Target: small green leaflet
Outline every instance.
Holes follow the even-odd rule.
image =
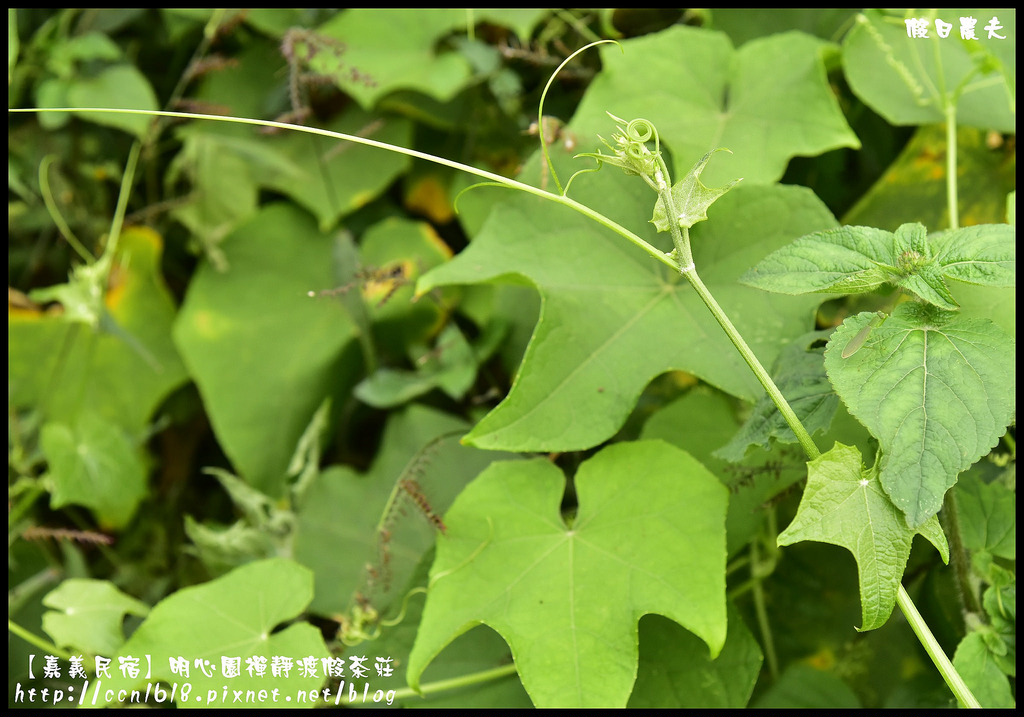
[[[882,312],[876,312],[876,316],[851,339],[841,353],[841,357],[845,359],[856,353],[863,345],[874,328],[881,325],[887,316]]]

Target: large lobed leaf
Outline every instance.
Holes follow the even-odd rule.
[[[494,464],[461,493],[445,518],[449,533],[439,541],[421,626],[409,661],[408,680],[415,689],[427,664],[450,641],[480,622],[494,628],[509,644],[524,686],[538,707],[625,706],[637,671],[637,621],[647,612],[665,615],[698,635],[717,656],[726,638],[725,571],[725,515],[728,492],[713,475],[686,453],[658,440],[610,445],[581,466],[574,479],[579,506],[575,519],[568,526],[558,512],[566,485],[559,471],[544,459]]]
[[[733,394],[752,401],[760,392],[759,385],[691,286],[616,235],[568,209],[519,195],[497,207],[477,239],[455,259],[424,276],[417,288],[420,293],[442,284],[487,282],[511,273],[524,276],[537,286],[542,296],[541,315],[519,373],[506,399],[476,426],[466,439],[479,447],[512,450],[574,450],[588,448],[608,438],[621,426],[646,384],[658,374],[674,369],[686,370]],[[711,208],[711,219],[692,229],[693,255],[701,276],[762,361],[770,364],[784,344],[801,333],[819,298],[766,296],[735,282],[746,267],[810,229],[833,226],[834,219],[813,194],[798,187],[737,187]],[[654,194],[635,195],[622,190],[626,178],[604,173],[583,177],[573,188],[615,218],[649,217]]]
[[[859,147],[859,142],[847,124],[828,83],[823,58],[832,46],[802,32],[788,32],[752,41],[735,50],[726,34],[677,25],[662,32],[622,42],[622,48],[607,45],[601,48],[603,70],[590,87],[570,126],[579,138],[608,133],[606,111],[623,118],[643,117],[657,125],[661,140],[673,153],[675,177],[681,177],[705,154],[722,146],[734,153],[714,160],[703,180],[712,188],[742,176],[749,183],[769,183],[781,178],[791,157],[814,155],[841,147]]]

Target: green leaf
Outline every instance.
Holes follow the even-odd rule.
[[[960,20],[966,13],[953,10],[867,10],[861,14],[843,43],[843,64],[845,75],[855,94],[892,124],[911,125],[945,122],[946,103],[955,103],[957,123],[982,128],[1014,133],[1016,127],[1014,107],[1015,83],[1014,77],[1015,13],[1011,10],[972,9],[968,15],[977,19],[976,40],[959,40]],[[906,20],[925,19],[928,29],[928,38],[911,37]],[[997,17],[1004,28],[997,32],[1006,39],[989,38],[984,28],[992,17]],[[937,19],[950,24],[953,29],[947,38],[938,37],[935,23]],[[1010,59],[1009,64],[1002,61],[1005,52]]]
[[[658,615],[649,615],[641,619],[639,631],[640,647],[637,680],[627,706],[631,708],[742,708],[746,706],[755,685],[763,659],[760,647],[747,628],[738,612],[730,603],[728,613],[728,634],[722,652],[712,661],[700,640],[675,623]]]
[[[41,448],[49,463],[48,477],[52,487],[51,506],[56,509],[69,504],[83,505],[93,510],[103,525],[119,528],[125,526],[132,518],[139,503],[146,493],[146,471],[137,448],[124,433],[123,429],[92,412],[81,414],[74,426],[51,422],[43,426],[40,437]]]
[[[884,284],[892,284],[910,291],[932,304],[947,310],[957,309],[957,304],[944,281],[945,277],[988,286],[1013,286],[1015,282],[1015,253],[1013,228],[1006,225],[988,225],[968,228],[927,237],[925,227],[920,224],[903,224],[893,233],[871,227],[843,227],[806,236],[775,252],[752,268],[741,279],[744,283],[770,291],[792,294],[812,292],[861,293],[873,290]]]
[[[909,555],[914,534],[920,533],[938,549],[944,561],[948,563],[948,545],[937,518],[933,515],[915,530],[908,528],[901,512],[889,499],[879,483],[876,468],[864,470],[860,453],[856,448],[837,443],[831,450],[808,464],[808,482],[796,516],[792,522],[778,537],[778,545],[784,546],[807,540],[832,544],[847,548],[857,561],[862,609],[862,630],[873,630],[885,624],[894,608],[898,590]]]
[[[713,150],[702,157],[685,177],[672,187],[673,203],[678,214],[674,219],[680,227],[689,228],[699,222],[707,219],[706,211],[716,200],[727,192],[740,180],[736,179],[721,187],[710,189],[701,183],[700,176],[711,157],[717,150]],[[666,216],[666,211],[663,200],[659,197],[652,220],[659,232],[670,231],[670,221]]]
[[[58,646],[96,655],[109,655],[115,653],[124,642],[122,623],[126,614],[146,616],[150,610],[149,606],[123,593],[109,581],[89,579],[68,578],[41,600],[45,606],[54,609],[43,615],[43,628]]]
[[[86,33],[57,41],[46,59],[46,69],[64,80],[76,80],[75,76],[76,64],[94,61],[116,62],[123,59],[123,51],[108,36],[100,32],[86,32]]]
[[[234,690],[278,692],[277,705],[269,698],[263,707],[285,706],[303,692],[317,691],[325,682],[321,660],[329,656],[318,628],[302,621],[282,628],[282,624],[292,621],[308,606],[313,594],[313,576],[309,570],[289,560],[277,558],[245,565],[220,578],[201,585],[183,588],[159,602],[113,660],[117,666],[119,657],[152,658],[152,672],[147,676],[145,660],[141,663],[145,682],[163,681],[179,686],[176,702],[179,707],[229,707]],[[220,698],[225,687],[222,658],[241,658],[240,674],[230,679],[226,706]],[[125,678],[114,668],[114,678],[102,682],[115,696],[120,689],[138,688],[141,680]],[[279,656],[291,661],[288,672],[271,672],[270,662]],[[172,673],[171,660],[184,656],[188,666],[188,675]],[[248,671],[248,658],[266,659],[266,674]],[[299,661],[307,661],[310,671],[299,667]],[[204,665],[192,664],[201,659]]]
[[[451,262],[425,275],[418,286],[420,294],[442,284],[483,282],[512,274],[522,275],[538,286],[542,299],[541,315],[518,376],[507,398],[477,425],[466,439],[479,447],[513,450],[575,450],[594,446],[618,431],[647,382],[672,368],[691,372],[728,392],[752,401],[762,390],[693,289],[686,282],[625,241],[573,212],[529,197],[515,197],[495,209],[481,234]],[[833,225],[831,216],[814,196],[795,187],[738,187],[716,203],[710,220],[695,227],[691,236],[695,261],[704,281],[763,362],[771,362],[785,343],[803,332],[817,300],[772,297],[766,306],[764,294],[735,285],[739,274],[765,254],[809,229]],[[649,192],[639,196],[632,192],[648,189],[641,181],[611,173],[585,176],[577,183],[582,199],[627,226],[639,226],[632,218],[649,213]]]
[[[480,622],[498,631],[510,646],[523,684],[537,707],[625,706],[637,673],[637,622],[643,614],[658,613],[678,622],[706,642],[714,657],[721,651],[727,632],[724,594],[726,489],[689,455],[658,440],[611,445],[582,465],[573,479],[580,508],[569,526],[558,513],[566,485],[560,472],[546,460],[494,464],[464,490],[445,517],[449,533],[439,540],[423,619],[409,663],[408,680],[414,690],[428,662],[454,638]]]
[[[434,339],[443,324],[449,299],[446,292],[438,292],[423,301],[414,297],[414,284],[420,275],[450,259],[451,250],[428,223],[391,217],[378,222],[364,232],[359,247],[359,270],[354,278],[365,306],[364,311],[373,325],[373,337],[383,354],[420,360],[426,352],[424,345]]]
[[[208,263],[200,267],[192,281],[174,328],[174,339],[198,386],[218,438],[240,475],[273,499],[284,488],[286,469],[299,439],[326,395],[330,395],[345,378],[338,368],[341,353],[354,334],[351,321],[337,301],[309,297],[309,292],[333,286],[332,241],[318,231],[311,217],[295,207],[281,204],[267,207],[226,239],[223,247],[230,269],[221,273]]]
[[[288,174],[279,173],[268,163],[254,166],[254,176],[259,185],[279,191],[310,211],[318,218],[321,229],[325,231],[334,227],[341,218],[364,206],[384,192],[400,174],[408,170],[411,160],[405,155],[323,137],[315,137],[296,132],[285,132],[268,140],[264,138],[258,143],[296,170]],[[353,108],[323,127],[328,130],[360,136],[377,141],[402,146],[411,146],[414,128],[411,123],[398,118],[381,119]]]
[[[450,322],[436,339],[436,348],[420,347],[415,370],[410,371],[386,368],[379,369],[357,385],[354,391],[357,398],[370,405],[379,408],[390,408],[409,401],[436,388],[441,388],[447,395],[456,400],[461,400],[470,388],[477,375],[477,361],[472,348],[456,325]]]
[[[960,642],[953,658],[953,664],[983,708],[1014,708],[1015,704],[1009,681],[994,659],[981,633],[972,631]]]
[[[890,280],[881,267],[895,265],[897,259],[893,255],[894,240],[891,232],[869,227],[853,227],[845,226],[806,235],[772,253],[746,272],[740,279],[743,283],[769,291],[795,295],[811,292],[832,293],[856,293],[870,291]]]
[[[841,147],[859,147],[859,141],[846,123],[826,76],[823,57],[833,46],[800,32],[788,32],[752,41],[735,51],[726,35],[677,24],[664,31],[621,42],[621,48],[607,45],[600,49],[603,70],[590,86],[571,123],[571,129],[580,139],[607,133],[607,111],[619,117],[644,117],[657,126],[662,143],[672,151],[674,176],[681,177],[708,152],[726,146],[734,153],[723,157],[709,168],[705,181],[712,187],[744,176],[746,183],[771,183],[781,178],[792,156],[811,156]]]
[[[764,521],[764,507],[772,498],[807,477],[802,457],[794,460],[783,454],[752,451],[736,466],[719,457],[717,449],[727,443],[739,427],[735,402],[725,395],[705,389],[694,389],[654,414],[645,424],[641,435],[642,439],[662,439],[686,451],[720,479],[731,491],[726,521],[728,553],[730,557],[743,550],[758,533]]]
[[[186,514],[184,526],[186,534],[193,544],[188,551],[197,555],[213,574],[217,575],[232,568],[258,558],[271,557],[289,549],[294,520],[293,513],[285,507],[279,507],[277,503],[239,478],[221,469],[207,468],[205,473],[216,478],[242,517],[226,528],[217,525],[199,522]]]
[[[182,143],[182,149],[171,162],[167,174],[167,182],[172,185],[183,179],[195,190],[191,201],[173,211],[171,215],[192,233],[209,254],[211,248],[219,245],[227,235],[256,212],[259,187],[254,180],[251,166],[252,158],[243,155],[239,145],[248,146],[253,140],[226,137],[201,124],[181,127],[174,133]]]
[[[442,101],[450,100],[465,86],[471,75],[469,63],[460,53],[438,51],[438,39],[465,22],[465,11],[453,9],[406,8],[400,11],[383,12],[370,8],[355,8],[342,11],[316,30],[317,35],[329,40],[325,43],[313,40],[315,50],[310,50],[309,66],[314,72],[332,77],[339,87],[352,97],[365,109],[369,109],[384,95],[402,88],[414,89]]]
[[[972,284],[987,286],[1009,288],[1015,287],[1015,228],[1007,224],[992,224],[967,227],[938,233],[928,237],[936,261],[941,267],[944,276]]]
[[[1015,560],[1016,533],[1015,528],[1015,493],[999,482],[986,483],[977,476],[968,473],[961,477],[956,495],[959,525],[964,546],[971,551],[985,551],[995,556]]]
[[[9,8],[8,14],[9,30],[8,42],[9,65],[9,88],[12,82],[14,70],[19,52],[20,46],[17,23],[17,10],[14,8]]]
[[[159,106],[155,93],[145,76],[135,66],[126,64],[107,67],[91,77],[77,77],[67,90],[67,99],[70,107],[158,110]],[[144,115],[81,112],[76,114],[81,118],[102,125],[124,130],[141,139],[145,136],[153,118]]]
[[[942,278],[939,267],[932,265],[924,265],[916,268],[912,275],[900,278],[894,283],[933,305],[946,310],[952,311],[958,309],[956,302]]]
[[[1003,434],[1014,414],[1014,341],[990,321],[960,318],[911,302],[900,304],[883,324],[875,328],[859,351],[843,359],[841,349],[875,316],[864,312],[848,319],[834,333],[825,352],[825,367],[836,390],[853,415],[879,440],[882,451],[880,480],[890,499],[906,513],[908,525],[915,528],[938,512],[946,491],[956,482],[957,475],[989,451]]]

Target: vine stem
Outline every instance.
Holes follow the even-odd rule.
[[[560,194],[556,194],[476,167],[415,150],[363,137],[318,128],[268,120],[197,113],[150,110],[99,108],[66,108],[11,108],[8,113],[71,112],[87,112],[129,114],[186,119],[207,120],[266,127],[307,133],[355,143],[386,150],[455,169],[487,180],[492,183],[521,191],[560,204],[576,211],[622,236],[657,260],[674,270],[678,270],[678,265],[674,260],[629,230],[587,206]]]
[[[700,278],[694,267],[683,274],[710,311],[756,377],[795,434],[809,460],[814,460],[822,454],[803,425],[768,373]]]
[[[34,634],[9,618],[9,633],[16,635],[32,645],[42,650],[47,654],[69,660],[74,656],[71,653],[58,647],[54,644]]]
[[[900,584],[897,596],[897,602],[913,630],[950,688],[960,703],[968,708],[981,708],[980,704],[963,680],[944,652],[917,609],[904,587]]]
[[[395,699],[405,699],[415,697],[424,697],[429,694],[451,690],[495,680],[517,674],[517,669],[513,662],[503,666],[444,680],[437,681],[420,685],[418,691],[408,687],[396,690]]]

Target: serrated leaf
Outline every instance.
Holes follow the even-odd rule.
[[[181,589],[160,601],[113,659],[116,666],[120,657],[141,660],[142,676],[132,680],[112,668],[113,678],[104,680],[104,695],[117,695],[120,690],[136,687],[139,680],[189,684],[189,695],[182,688],[175,701],[179,707],[223,707],[220,696],[225,684],[221,658],[241,658],[241,673],[231,678],[231,690],[278,691],[280,703],[268,699],[261,705],[246,703],[245,707],[286,705],[285,698],[320,688],[325,681],[321,660],[329,655],[318,628],[301,621],[278,630],[280,625],[293,620],[308,606],[313,594],[313,573],[291,560],[277,558],[251,563],[207,583]],[[293,661],[292,669],[271,672],[270,662],[279,656]],[[172,672],[171,659],[184,657],[189,667],[188,675]],[[265,674],[247,669],[247,658],[266,659]],[[294,663],[307,659],[309,669],[299,669]],[[146,657],[151,658],[151,674],[146,675]]]
[[[645,385],[657,375],[672,369],[686,370],[733,394],[752,401],[762,390],[692,287],[622,239],[569,210],[528,197],[516,197],[496,207],[482,233],[452,261],[426,274],[417,287],[420,293],[442,284],[483,282],[517,273],[535,283],[543,297],[541,315],[517,378],[507,398],[466,437],[478,447],[512,450],[574,450],[592,447],[611,436],[628,416]],[[817,299],[772,297],[769,309],[762,293],[736,286],[736,277],[753,262],[810,227],[829,227],[833,220],[817,198],[795,187],[738,187],[714,204],[712,218],[691,231],[694,259],[702,278],[762,361],[770,362],[787,341],[802,333]],[[632,219],[649,213],[650,192],[640,180],[632,179],[643,194],[633,194],[627,177],[605,173],[580,178],[578,194],[622,224],[638,226]]]
[[[901,511],[889,500],[878,480],[876,469],[864,470],[860,453],[856,448],[837,443],[831,450],[808,464],[808,482],[795,518],[778,538],[778,545],[784,546],[807,540],[832,544],[847,548],[857,561],[862,608],[862,630],[873,630],[886,623],[895,605],[897,593],[910,552],[913,537],[918,532],[931,542],[942,555],[944,562],[948,562],[948,547],[937,518],[933,515],[915,530],[908,528]]]
[[[146,616],[150,610],[149,606],[123,593],[109,581],[89,579],[68,578],[41,600],[45,606],[53,609],[43,615],[43,628],[51,637],[56,645],[96,655],[110,655],[117,651],[124,642],[122,623],[126,615]]]
[[[659,197],[651,221],[660,232],[670,231],[670,221],[676,221],[680,227],[690,228],[696,223],[707,219],[706,211],[716,200],[727,192],[740,180],[736,179],[721,187],[710,189],[701,183],[700,176],[711,157],[718,149],[705,154],[681,181],[672,186],[672,197],[675,208],[678,213],[676,217],[668,218],[663,200]]]
[[[973,551],[982,551],[1015,561],[1016,534],[1015,529],[1015,493],[998,482],[987,483],[969,472],[960,479],[956,497],[958,516],[963,543],[966,548]]]
[[[509,643],[523,684],[536,706],[625,706],[637,672],[637,621],[644,613],[659,613],[683,625],[707,643],[713,656],[721,650],[726,634],[724,589],[726,489],[689,455],[658,440],[610,445],[581,466],[574,479],[579,509],[570,527],[558,515],[566,484],[559,470],[545,460],[493,464],[462,492],[445,518],[449,533],[439,540],[422,622],[409,662],[408,680],[415,689],[426,665],[451,640],[479,622],[492,627]]]
[[[1012,228],[998,229],[994,225],[938,234],[933,241],[922,224],[908,223],[891,232],[871,227],[847,226],[805,236],[771,254],[743,275],[741,282],[770,291],[791,294],[814,292],[843,293],[863,293],[888,283],[904,288],[939,308],[954,310],[957,304],[943,277],[993,286],[1014,285],[1015,266]]]
[[[854,293],[869,291],[890,280],[880,266],[894,264],[892,233],[870,227],[854,227],[844,226],[807,235],[772,253],[746,272],[740,279],[742,283],[769,291],[795,295],[809,292]]]
[[[944,276],[973,284],[996,287],[1015,287],[1015,228],[1007,224],[987,224],[936,233],[928,238],[935,260],[941,267]]]
[[[711,187],[742,177],[749,183],[765,184],[781,179],[792,156],[813,156],[838,147],[860,147],[856,136],[848,126],[828,83],[823,56],[834,46],[800,32],[786,32],[749,42],[736,50],[725,34],[676,24],[664,31],[622,41],[621,48],[607,45],[600,48],[603,69],[588,90],[570,126],[577,137],[594,137],[607,132],[607,112],[623,118],[642,117],[656,124],[662,143],[672,151],[674,177],[682,177],[702,156],[718,147],[727,147],[734,153],[717,158],[703,179]]]
[[[981,632],[972,632],[965,636],[958,645],[952,663],[983,708],[1012,708],[1016,705],[1011,688],[1006,676],[999,667],[994,656],[988,648]]]
[[[902,287],[931,304],[947,311],[957,310],[958,306],[948,288],[943,280],[940,268],[933,265],[926,265],[917,268],[914,274],[898,279],[895,284]]]
[[[905,514],[909,526],[917,527],[939,511],[944,494],[955,482],[958,474],[992,449],[1014,415],[1014,341],[991,321],[959,318],[910,301],[899,305],[882,325],[875,328],[859,351],[843,359],[841,351],[875,315],[867,312],[848,319],[834,333],[825,354],[825,368],[837,392],[851,412],[880,442],[882,454],[880,481],[889,497]]]

